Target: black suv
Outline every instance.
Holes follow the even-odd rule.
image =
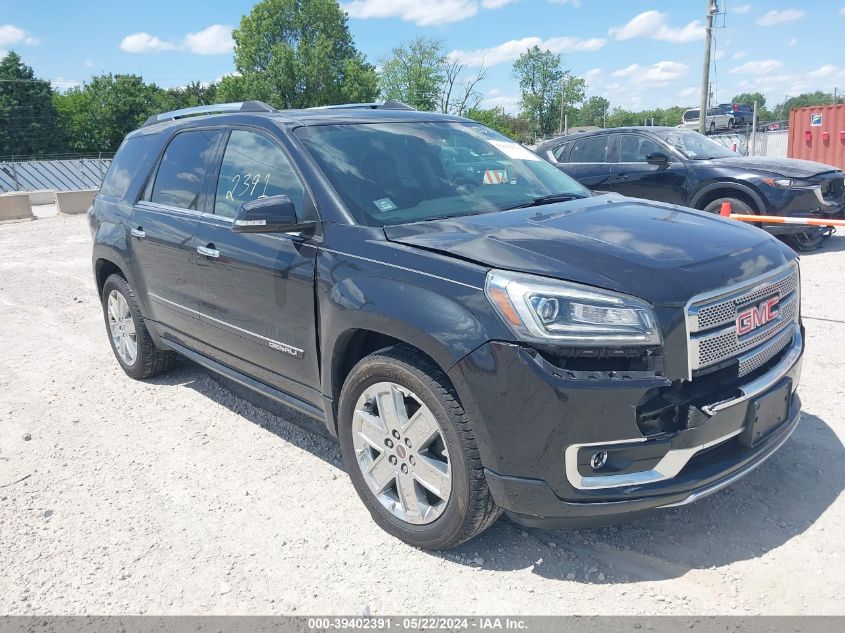
[[[668,127],[627,127],[581,133],[550,140],[537,147],[537,154],[591,189],[616,192],[629,196],[682,205],[718,214],[723,202],[731,202],[733,213],[815,218],[841,218],[845,207],[845,174],[833,166],[798,159],[739,156],[724,146],[694,131]],[[776,235],[805,233],[807,226],[788,224],[762,224],[763,228]]]
[[[131,377],[145,379],[170,368],[176,353],[312,417],[338,437],[352,483],[377,523],[390,533],[420,548],[444,548],[471,538],[493,523],[503,509],[524,525],[563,525],[619,519],[648,509],[683,505],[732,483],[758,465],[786,441],[799,422],[800,401],[796,392],[804,343],[799,306],[799,269],[793,251],[755,228],[697,211],[610,195],[594,195],[525,148],[477,123],[456,117],[384,107],[276,111],[259,102],[184,111],[160,115],[126,137],[90,210],[94,269],[109,338],[120,366]]]

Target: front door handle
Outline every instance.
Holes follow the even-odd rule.
[[[207,257],[214,258],[219,258],[220,252],[214,248],[214,244],[210,244],[207,246],[198,246],[197,249],[198,253]]]
[[[146,234],[142,227],[138,226],[140,227],[130,229],[130,234],[134,237],[141,239],[145,238]]]
[[[622,181],[630,179],[629,178],[629,176],[630,175],[622,173],[624,174],[617,174],[617,178]]]

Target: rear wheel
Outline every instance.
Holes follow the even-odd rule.
[[[428,359],[410,348],[399,345],[366,357],[353,368],[343,388],[340,399],[339,434],[344,463],[355,489],[377,524],[390,534],[414,546],[433,549],[452,547],[472,538],[490,526],[501,515],[489,492],[470,423],[445,374]]]
[[[710,134],[714,134],[716,130],[716,127],[715,122],[711,122],[709,128],[709,132]]]
[[[147,329],[132,288],[121,275],[113,274],[105,281],[101,297],[105,322],[114,354],[124,372],[132,378],[143,379],[151,377],[169,370],[175,362],[175,352],[162,350],[156,347]]]

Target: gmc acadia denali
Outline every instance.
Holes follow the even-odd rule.
[[[476,536],[505,512],[524,526],[558,526],[615,521],[649,510],[687,504],[737,481],[778,449],[796,428],[801,410],[797,388],[803,350],[798,263],[793,252],[763,231],[700,211],[613,194],[595,195],[525,148],[471,120],[411,110],[396,102],[281,112],[257,101],[162,113],[126,137],[90,210],[94,270],[110,341],[120,366],[132,378],[145,379],[171,368],[176,353],[318,420],[338,437],[352,484],[377,523],[392,535],[421,548],[448,548]]]

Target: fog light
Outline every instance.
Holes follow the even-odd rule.
[[[593,454],[590,459],[590,464],[593,470],[599,470],[604,467],[607,462],[608,456],[607,451],[598,451]]]

